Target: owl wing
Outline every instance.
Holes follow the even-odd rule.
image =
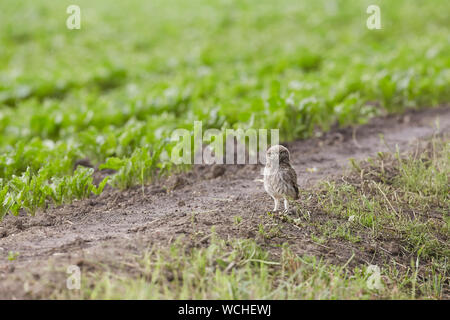
[[[295,171],[291,166],[290,170],[293,177],[292,178],[293,187],[295,191],[295,198],[293,199],[299,199],[299,190],[297,182],[297,176]]]
[[[286,170],[283,170],[283,179],[287,185],[291,188],[292,192],[292,196],[295,200],[299,198],[299,191],[297,183],[297,176],[295,171],[290,165],[286,167]]]

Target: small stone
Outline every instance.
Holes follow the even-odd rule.
[[[83,159],[82,159],[75,161],[74,165],[74,169],[75,169],[79,166],[90,168],[92,168],[94,167],[90,161],[89,159],[85,158]]]
[[[14,222],[14,226],[19,230],[23,230],[24,228],[22,220],[18,219]]]
[[[212,169],[211,176],[212,178],[216,178],[223,175],[225,172],[225,166],[223,165],[215,165]]]
[[[172,175],[174,176],[169,177],[166,183],[167,191],[169,192],[174,190],[179,189],[183,187],[188,183],[186,179],[180,176]]]

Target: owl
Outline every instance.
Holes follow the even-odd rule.
[[[276,145],[269,148],[266,153],[266,165],[264,169],[264,187],[266,191],[274,200],[274,211],[279,211],[279,203],[283,198],[285,211],[289,210],[289,204],[288,200],[299,198],[299,191],[297,183],[297,176],[295,171],[290,164],[290,153],[286,147],[280,145]]]

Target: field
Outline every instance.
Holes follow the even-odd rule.
[[[68,1],[22,0],[0,3],[0,298],[107,298],[320,299],[449,299],[450,218],[449,213],[450,54],[448,17],[449,1],[304,1],[234,0],[76,1],[81,10],[81,30],[71,30],[66,27]],[[288,214],[272,213],[272,199],[263,191],[259,165],[174,165],[170,156],[176,144],[170,137],[176,128],[193,131],[194,121],[202,121],[204,129],[279,129],[280,139],[290,150],[301,188],[301,199],[294,204],[295,210]],[[368,5],[380,5],[382,29],[370,31],[366,26]],[[81,267],[82,285],[80,290],[66,289],[67,266]]]

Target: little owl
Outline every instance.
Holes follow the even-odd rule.
[[[290,155],[288,149],[280,145],[276,145],[269,148],[266,153],[266,165],[264,171],[264,187],[266,191],[274,200],[275,206],[273,211],[277,211],[279,208],[279,201],[284,198],[284,205],[286,212],[289,208],[289,204],[288,200],[299,198],[299,192],[297,182],[297,176],[295,171],[290,164]]]

